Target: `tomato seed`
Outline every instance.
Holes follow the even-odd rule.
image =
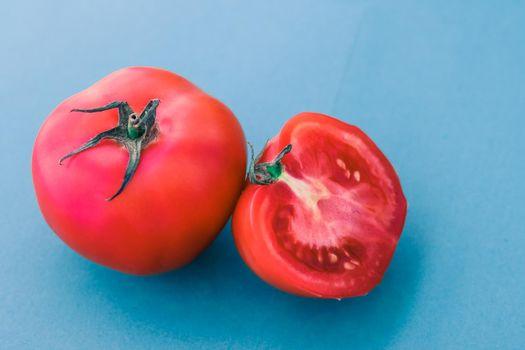
[[[345,262],[343,265],[344,269],[348,270],[352,270],[355,269],[355,265],[354,265],[349,262]]]

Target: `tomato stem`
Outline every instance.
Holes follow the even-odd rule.
[[[293,145],[289,144],[283,148],[273,161],[269,162],[261,163],[257,163],[263,155],[264,150],[256,157],[254,157],[254,152],[252,143],[248,143],[250,147],[251,151],[251,163],[249,168],[248,177],[249,181],[254,184],[261,185],[268,185],[276,182],[281,175],[283,171],[282,159],[285,155],[291,151]]]
[[[152,99],[139,115],[133,111],[127,102],[116,101],[104,106],[91,109],[72,109],[71,112],[95,113],[118,108],[119,118],[117,126],[98,134],[81,146],[66,155],[59,160],[59,166],[66,159],[95,146],[101,141],[105,139],[109,139],[114,140],[123,145],[128,152],[129,156],[128,164],[120,187],[116,193],[106,200],[110,201],[119,195],[125,188],[135,172],[140,160],[141,150],[149,144],[158,134],[158,127],[156,121],[156,110],[160,102],[160,99]]]

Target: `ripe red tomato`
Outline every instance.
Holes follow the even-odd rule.
[[[407,206],[396,172],[387,159],[369,137],[356,127],[325,115],[314,113],[302,113],[289,120],[278,135],[268,143],[261,158],[252,162],[248,184],[237,203],[233,219],[233,231],[235,242],[244,261],[265,281],[284,291],[304,296],[339,298],[365,295],[381,280],[393,255],[405,221]]]
[[[232,112],[219,101],[206,94],[184,78],[165,70],[142,67],[132,67],[117,71],[63,102],[52,112],[43,125],[35,142],[32,161],[33,180],[38,201],[46,221],[59,237],[80,254],[95,262],[126,273],[145,275],[164,272],[188,263],[210,244],[225,224],[234,207],[243,185],[246,165],[246,146],[242,129]]]

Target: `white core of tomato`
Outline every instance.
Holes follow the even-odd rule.
[[[287,184],[288,186],[299,200],[303,203],[306,209],[312,214],[312,218],[314,221],[318,221],[322,219],[321,213],[318,204],[320,200],[330,198],[332,194],[321,181],[305,181],[296,178],[283,171],[279,179],[281,181]]]

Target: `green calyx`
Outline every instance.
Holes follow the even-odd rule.
[[[250,143],[248,143],[251,149],[251,162],[248,173],[248,177],[249,181],[253,184],[262,185],[268,185],[276,182],[281,175],[283,171],[282,159],[285,155],[291,151],[293,145],[289,144],[284,148],[283,148],[273,161],[269,162],[261,163],[257,163],[262,156],[264,149],[258,156],[254,158],[254,154],[253,147]]]
[[[158,99],[151,100],[140,114],[135,113],[126,102],[115,101],[105,106],[91,109],[74,109],[70,112],[75,112],[94,113],[118,108],[119,114],[118,126],[98,134],[81,146],[63,157],[59,161],[59,166],[66,159],[95,146],[101,141],[105,139],[111,139],[116,141],[124,146],[128,152],[129,156],[128,164],[120,187],[116,193],[106,200],[110,201],[119,195],[125,188],[135,172],[140,160],[141,150],[149,144],[158,134],[158,129],[156,121],[156,110],[160,102]]]
[[[271,176],[272,178],[276,179],[281,175],[282,171],[282,164],[280,163],[275,163],[277,164],[269,165],[266,169]]]

